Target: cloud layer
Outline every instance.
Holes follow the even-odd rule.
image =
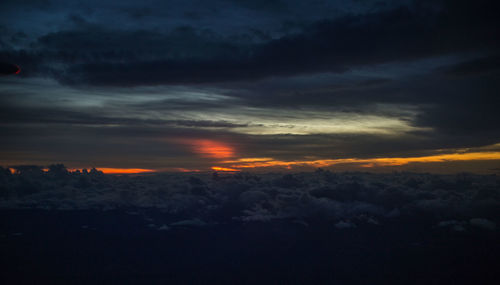
[[[432,226],[442,227],[460,231],[470,228],[480,228],[494,231],[499,218],[497,209],[500,204],[499,179],[495,176],[485,176],[466,174],[445,176],[441,175],[398,173],[391,174],[335,173],[319,169],[315,172],[280,175],[271,173],[256,175],[246,173],[230,174],[162,174],[135,176],[121,176],[105,175],[97,171],[68,173],[62,165],[52,165],[47,173],[35,166],[17,167],[17,174],[11,174],[8,170],[2,169],[1,178],[1,198],[0,207],[4,209],[102,210],[123,209],[127,210],[156,209],[168,214],[168,220],[154,222],[165,229],[169,227],[202,227],[222,223],[270,222],[282,220],[306,225],[320,221],[329,222],[338,229],[346,229],[369,224],[376,225],[395,219],[423,219]]]

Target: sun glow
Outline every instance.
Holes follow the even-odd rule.
[[[149,173],[156,172],[156,171],[151,169],[131,168],[95,168],[100,171],[101,171],[105,174],[132,174]]]
[[[314,160],[307,160],[287,161],[264,158],[244,158],[236,160],[225,161],[230,168],[239,169],[265,168],[270,167],[281,167],[289,169],[294,166],[327,167],[342,164],[351,164],[366,168],[390,166],[400,166],[412,163],[428,163],[460,161],[500,160],[500,152],[472,152],[470,153],[459,153],[445,154],[417,157],[402,157],[386,158],[370,158],[366,159],[354,158],[332,159]]]
[[[217,141],[205,139],[200,139],[196,140],[192,140],[188,141],[195,153],[196,153],[204,157],[223,159],[229,158],[234,156],[234,149],[228,145],[224,143]]]
[[[230,168],[220,167],[214,166],[210,168],[215,171],[228,172],[237,172],[241,170]]]
[[[176,171],[187,173],[194,172],[200,172],[200,170],[196,169],[179,168],[175,168]]]

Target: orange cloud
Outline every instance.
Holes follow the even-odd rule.
[[[180,168],[176,168],[174,169],[180,172],[187,172],[185,173],[192,172],[200,172],[200,170],[196,169],[192,169]]]
[[[237,172],[241,170],[230,168],[220,167],[214,166],[210,168],[215,171],[230,172]]]
[[[150,169],[130,168],[95,168],[100,171],[101,171],[106,174],[135,174],[153,172],[157,172],[154,170]]]
[[[454,161],[468,161],[491,160],[500,160],[500,152],[473,152],[469,153],[458,153],[435,155],[418,157],[392,158],[378,158],[362,159],[354,158],[336,159],[314,160],[288,161],[262,159],[256,158],[245,158],[226,162],[231,163],[229,167],[238,169],[247,168],[283,167],[290,169],[293,166],[326,167],[341,164],[358,164],[359,166],[368,168],[384,166],[399,166],[411,163],[449,162]]]
[[[228,145],[217,141],[205,139],[200,139],[196,140],[189,140],[188,142],[192,147],[194,151],[202,156],[207,157],[221,159],[229,158],[234,156],[234,149]]]
[[[272,158],[239,158],[241,159],[234,160],[230,160],[222,161],[222,163],[240,163],[245,162],[243,163],[254,162],[260,162],[271,161],[274,159]]]

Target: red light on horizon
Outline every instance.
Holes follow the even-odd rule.
[[[181,168],[177,168],[175,169],[179,172],[189,173],[190,172],[201,172],[200,170],[196,169],[191,169]]]
[[[214,166],[210,168],[215,171],[228,172],[238,172],[241,170],[230,168],[220,167]]]
[[[150,169],[130,168],[95,168],[100,171],[101,171],[105,174],[135,174],[146,173],[157,172],[154,170]]]

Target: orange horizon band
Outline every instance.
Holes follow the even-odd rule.
[[[234,161],[226,161],[232,163],[229,167],[238,169],[239,168],[250,168],[281,167],[289,167],[294,165],[301,166],[325,167],[340,164],[360,164],[361,167],[394,166],[400,166],[415,162],[422,163],[440,162],[463,161],[494,160],[500,160],[500,152],[475,152],[471,153],[460,153],[436,155],[417,157],[409,157],[403,158],[399,157],[391,158],[382,158],[360,159],[356,158],[334,159],[314,160],[292,161],[270,160],[260,160],[257,158],[245,158]]]

